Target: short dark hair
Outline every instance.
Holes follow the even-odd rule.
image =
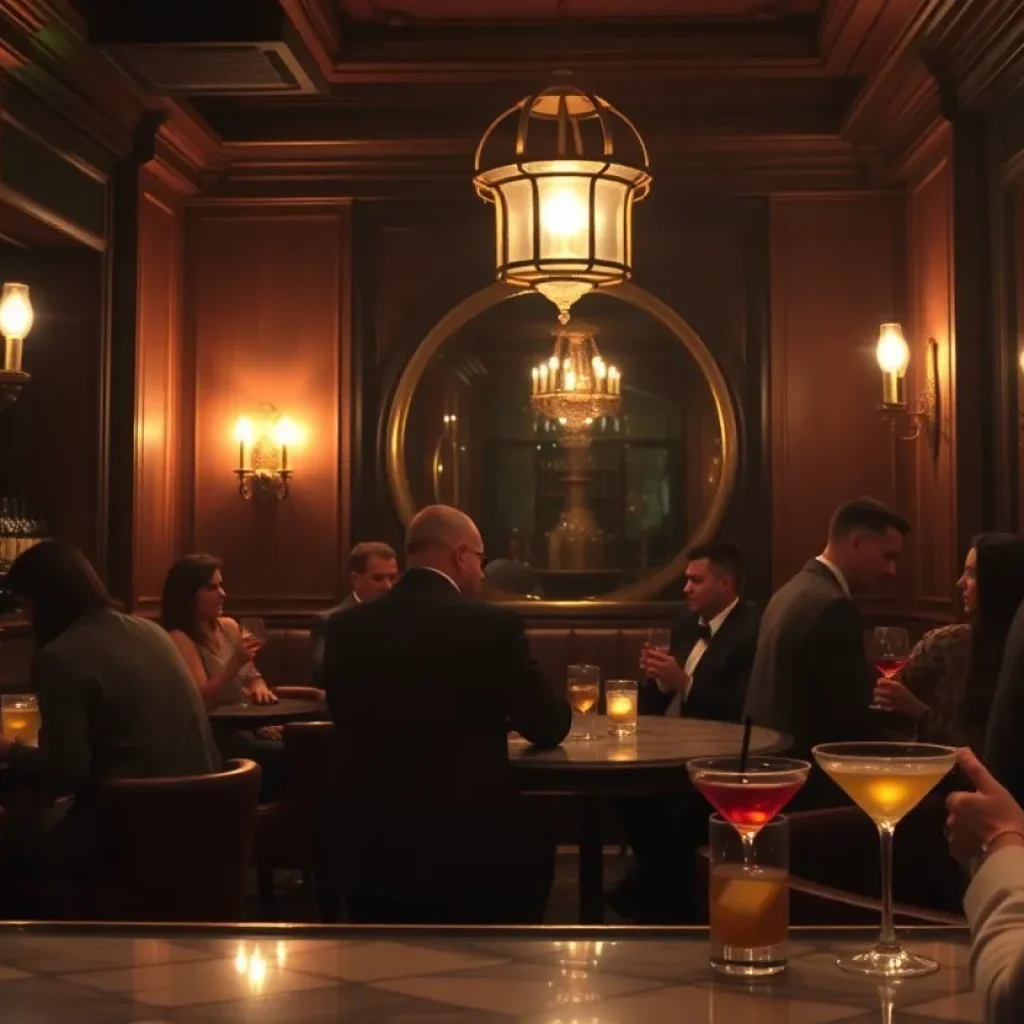
[[[856,530],[865,530],[881,535],[891,528],[904,535],[910,532],[910,524],[903,518],[894,512],[881,502],[871,497],[862,497],[844,503],[833,514],[829,524],[829,541],[843,539]]]
[[[90,562],[82,552],[71,543],[60,540],[46,540],[28,549],[16,558],[6,578],[5,587],[17,597],[26,598],[32,602],[32,630],[37,648],[41,648],[55,639],[85,615],[96,610],[115,607],[115,603]]]
[[[720,543],[698,544],[688,550],[686,556],[689,561],[706,560],[722,573],[733,577],[738,590],[742,585],[744,568],[742,554],[738,546],[728,543]]]
[[[349,570],[358,574],[366,573],[370,558],[377,558],[397,561],[397,555],[393,548],[385,542],[371,541],[357,543],[349,555]]]
[[[161,597],[160,614],[161,624],[166,631],[179,630],[198,643],[202,640],[196,619],[194,602],[196,594],[210,582],[215,572],[222,568],[221,560],[209,554],[191,554],[181,558],[173,564],[166,576]]]

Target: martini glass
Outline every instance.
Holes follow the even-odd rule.
[[[840,958],[837,965],[848,972],[891,979],[918,977],[938,971],[937,962],[906,951],[897,940],[893,923],[892,884],[892,851],[895,828],[899,821],[924,798],[956,763],[957,748],[920,743],[876,742],[843,742],[815,746],[812,752],[818,764],[875,823],[880,835],[882,892],[882,919],[880,935],[874,947],[867,952]]]
[[[754,867],[754,842],[760,829],[777,815],[804,785],[811,767],[810,762],[780,757],[747,757],[745,766],[740,756],[697,758],[687,763],[690,778],[695,787],[736,830],[743,843],[744,863],[747,868]]]

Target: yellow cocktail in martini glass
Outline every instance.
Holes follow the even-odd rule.
[[[879,831],[881,848],[882,920],[880,936],[874,947],[865,953],[840,958],[837,965],[850,972],[889,978],[908,978],[932,973],[938,969],[937,962],[907,952],[896,938],[893,922],[892,891],[892,846],[895,828],[899,821],[924,798],[956,763],[957,748],[920,743],[876,742],[845,742],[815,746],[812,752],[819,765],[875,823]]]

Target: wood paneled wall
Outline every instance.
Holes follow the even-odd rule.
[[[953,326],[953,272],[952,183],[948,129],[943,132],[932,159],[917,178],[909,183],[907,197],[908,269],[908,311],[906,336],[912,352],[908,379],[910,399],[927,385],[928,338],[934,338],[938,344],[939,366],[937,393],[941,432],[936,457],[922,438],[915,444],[913,514],[915,528],[906,572],[911,576],[921,612],[939,615],[954,615],[953,594],[962,552],[957,551],[956,490],[955,392],[954,388],[955,342]]]
[[[176,556],[181,542],[182,409],[181,404],[182,332],[181,284],[183,247],[183,210],[180,198],[170,194],[144,170],[139,205],[136,422],[135,513],[133,604],[139,611],[157,612],[164,575]]]
[[[191,516],[185,532],[186,546],[222,556],[231,604],[235,610],[296,612],[321,608],[343,594],[343,556],[349,545],[349,340],[349,205],[280,205],[200,206],[191,211],[186,226],[186,335],[185,406],[194,429],[184,467],[190,476]],[[289,498],[278,501],[244,501],[237,492],[235,422],[266,402],[300,426],[305,438],[289,457],[294,474]]]
[[[881,396],[881,380],[874,353],[880,322],[903,319],[903,197],[897,194],[862,194],[841,196],[797,196],[774,199],[771,208],[771,441],[773,529],[773,576],[778,586],[823,547],[831,511],[846,499],[868,494],[899,508],[904,504],[905,456],[875,410]]]

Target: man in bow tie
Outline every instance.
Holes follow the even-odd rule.
[[[641,655],[640,712],[739,722],[756,647],[760,618],[757,607],[739,597],[742,580],[742,556],[737,547],[725,543],[701,545],[689,551],[684,598],[688,609],[674,624],[668,651],[646,646]],[[649,924],[693,922],[699,915],[693,900],[695,852],[707,835],[708,808],[702,797],[691,791],[676,795],[654,794],[621,800],[619,813],[636,866],[606,898],[619,915]]]
[[[700,545],[689,552],[684,597],[688,611],[678,619],[672,630],[670,649],[666,651],[647,646],[641,652],[640,667],[645,678],[640,699],[642,713],[660,714],[739,722],[755,653],[760,617],[756,607],[738,596],[742,580],[742,555],[734,545],[721,543]]]

